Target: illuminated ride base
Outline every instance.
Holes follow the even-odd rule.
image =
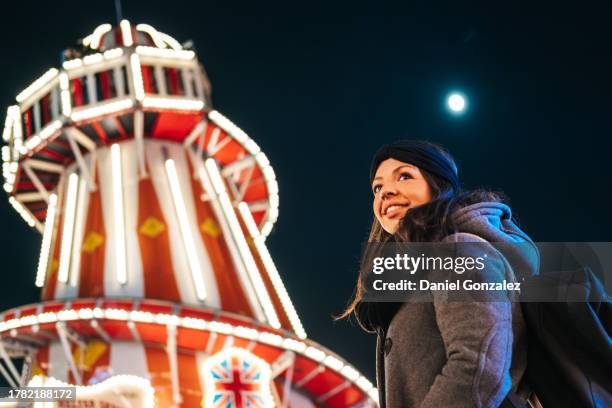
[[[11,204],[28,223],[43,234],[35,285],[42,287],[42,302],[5,311],[0,318],[0,373],[12,386],[77,384],[80,406],[133,407],[370,407],[376,405],[377,391],[366,378],[334,353],[309,340],[264,243],[278,215],[278,190],[273,169],[255,142],[210,105],[208,80],[193,51],[183,48],[175,39],[145,24],[134,26],[124,20],[116,29],[105,23],[84,39],[82,49],[71,49],[61,69],[51,69],[17,96],[17,104],[9,107],[3,135],[6,144],[2,149],[4,184]],[[78,406],[57,403],[36,406]]]

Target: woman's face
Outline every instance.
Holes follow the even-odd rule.
[[[431,193],[429,185],[418,167],[389,157],[379,165],[372,183],[372,190],[374,194],[373,211],[378,221],[386,232],[393,234],[397,231],[401,220],[409,209],[426,203],[431,200]]]

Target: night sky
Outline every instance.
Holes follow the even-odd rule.
[[[508,2],[496,2],[496,7],[453,3],[436,5],[394,7],[377,2],[281,3],[254,2],[123,0],[124,17],[135,23],[148,23],[182,42],[191,39],[213,85],[213,105],[246,131],[267,154],[277,174],[280,192],[280,217],[267,243],[310,338],[337,352],[374,380],[374,338],[347,322],[334,323],[331,316],[340,312],[353,292],[360,246],[366,237],[371,221],[371,194],[368,177],[370,157],[379,145],[401,138],[427,139],[446,146],[458,160],[463,188],[483,187],[505,191],[522,227],[537,241],[611,241],[610,192],[612,188],[612,113],[611,5],[581,1],[578,9],[558,3],[521,8]],[[17,93],[52,66],[59,66],[60,50],[92,31],[99,23],[115,21],[113,0],[101,1],[10,2],[4,6],[0,103],[3,113]],[[39,300],[34,278],[41,237],[12,210],[5,198],[0,200],[2,283],[0,287],[0,309],[5,309]],[[469,98],[469,110],[463,117],[453,117],[444,109],[444,97],[452,90],[462,90]]]

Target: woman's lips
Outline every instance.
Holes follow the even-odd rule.
[[[393,219],[403,215],[407,209],[408,205],[393,205],[389,207],[388,207],[384,214],[386,218]]]

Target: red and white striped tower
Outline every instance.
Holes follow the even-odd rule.
[[[28,224],[43,233],[35,285],[42,288],[42,302],[5,311],[0,318],[0,372],[11,385],[77,384],[79,399],[109,406],[264,407],[322,407],[375,406],[376,390],[367,379],[339,356],[306,338],[306,334],[264,242],[278,215],[278,189],[273,169],[265,155],[249,136],[211,106],[208,80],[193,51],[147,24],[132,25],[124,19],[117,28],[104,23],[83,39],[81,48],[68,50],[61,68],[52,68],[18,95],[16,104],[8,108],[3,137],[6,145],[2,147],[4,186],[12,205]],[[13,362],[20,357],[24,361],[22,370]]]

